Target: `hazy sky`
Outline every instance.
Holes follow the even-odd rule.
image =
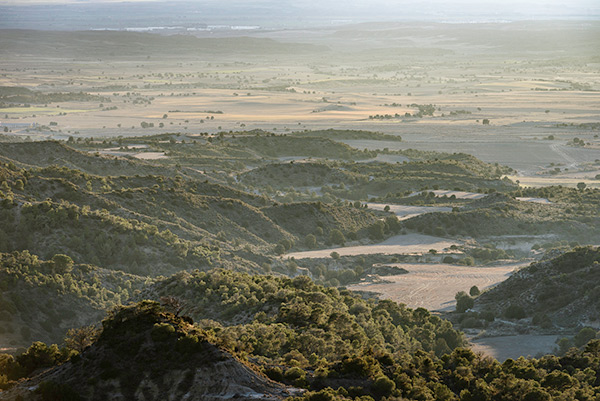
[[[542,7],[549,6],[577,5],[585,7],[597,6],[598,0],[573,0],[569,1],[559,0],[461,0],[448,1],[438,0],[427,0],[418,2],[405,0],[346,0],[342,1],[338,0],[297,0],[293,2],[299,4],[305,3],[308,4],[321,4],[326,3],[332,5],[336,5],[342,8],[349,4],[363,3],[367,5],[374,3],[386,4],[391,5],[401,3],[415,7],[419,7],[419,4],[430,3],[478,4],[485,5],[511,4],[514,5],[524,4],[535,5]],[[0,3],[5,4],[17,5],[38,4],[99,3],[104,3],[108,2],[117,3],[146,2],[157,2],[168,3],[172,1],[168,0],[69,0],[1,0]],[[229,3],[239,3],[243,0],[178,0],[182,2],[193,3],[218,3],[225,6]],[[271,0],[244,0],[243,2],[249,4],[262,4],[277,3],[277,1]]]
[[[467,5],[477,7],[508,8],[506,7],[529,8],[533,6],[546,9],[551,8],[578,8],[584,10],[588,8],[599,8],[598,0],[572,0],[568,1],[562,0],[456,0],[452,1],[444,0],[427,0],[421,1],[405,0],[297,0],[292,3],[299,5],[324,5],[341,8],[361,6],[372,7],[374,3],[378,5],[384,5],[396,7],[400,5],[413,8],[418,8],[432,4],[459,5]],[[169,0],[52,0],[0,0],[0,4],[5,5],[63,4],[125,3],[145,2],[162,3],[168,4],[173,2]],[[229,4],[238,4],[242,3],[260,5],[277,4],[281,1],[269,0],[179,0],[177,1],[193,4],[219,4],[225,7]]]
[[[525,20],[588,19],[600,19],[600,0],[409,0],[185,0],[0,0],[0,28],[20,28],[61,30],[84,29],[122,29],[131,27],[158,26],[177,26],[192,27],[201,24],[256,25],[267,28],[297,27],[372,21],[412,21],[461,22],[492,22]]]

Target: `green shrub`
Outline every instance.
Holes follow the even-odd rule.
[[[547,375],[542,381],[542,386],[551,388],[560,391],[572,386],[575,380],[567,373],[560,371],[556,370]]]
[[[445,256],[442,261],[444,263],[449,264],[453,264],[457,262],[457,259],[451,256]]]
[[[484,320],[489,322],[493,322],[495,319],[494,313],[490,311],[484,311],[479,314],[479,317]]]
[[[479,328],[483,327],[483,325],[482,321],[474,317],[467,317],[469,318],[464,319],[461,324],[461,328]]]
[[[504,312],[504,316],[509,319],[521,319],[527,316],[524,310],[521,306],[517,305],[509,305]]]
[[[286,380],[293,381],[300,379],[304,379],[306,374],[305,374],[304,370],[298,367],[292,367],[286,371],[284,376]]]
[[[62,254],[56,254],[52,257],[52,261],[57,272],[61,274],[71,271],[74,264],[74,261],[69,256]]]
[[[588,327],[584,327],[586,328],[581,329],[578,333],[574,338],[574,343],[576,347],[581,347],[585,345],[591,340],[596,338],[597,334],[596,330],[592,328]]]
[[[331,243],[340,245],[344,245],[345,241],[345,238],[343,234],[340,230],[336,229],[335,229],[331,231],[329,239]]]
[[[193,353],[200,351],[202,347],[202,343],[200,342],[198,337],[193,335],[187,335],[178,339],[176,345],[176,351],[186,354]]]
[[[280,367],[274,366],[276,367],[268,367],[264,369],[264,373],[272,380],[280,382],[284,380],[283,372],[282,371]]]
[[[315,248],[317,244],[315,235],[311,234],[307,234],[309,235],[306,235],[304,243],[307,248],[311,249]]]
[[[175,335],[175,328],[171,324],[165,323],[155,323],[151,331],[151,336],[154,341],[164,341],[170,338]]]
[[[274,253],[277,255],[283,255],[281,254],[285,253],[285,247],[281,244],[280,243],[276,245],[274,249]]]
[[[456,303],[456,311],[460,313],[462,313],[469,309],[470,309],[474,306],[474,302],[473,298],[472,298],[463,291],[458,292],[455,297]]]
[[[552,322],[548,316],[544,313],[539,313],[534,315],[532,319],[532,323],[541,327],[542,328],[549,328],[553,326]]]
[[[389,395],[394,391],[396,386],[394,382],[386,376],[382,375],[377,378],[374,382],[372,388],[375,393],[381,396],[385,396]]]
[[[57,383],[50,381],[43,381],[39,386],[36,391],[36,392],[40,394],[43,401],[79,401],[84,399],[76,393],[71,387],[65,384]]]

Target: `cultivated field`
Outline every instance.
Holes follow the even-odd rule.
[[[447,249],[454,245],[459,245],[460,242],[432,236],[417,234],[407,234],[394,236],[378,244],[370,245],[355,245],[310,251],[287,253],[285,257],[300,259],[305,258],[322,258],[329,257],[331,253],[335,251],[341,256],[349,256],[375,254],[385,254],[389,255],[396,254],[416,254],[421,255],[426,253],[433,249],[439,252]]]
[[[517,336],[485,337],[471,341],[471,349],[475,352],[491,356],[502,362],[509,358],[517,359],[521,356],[526,356],[537,357],[547,354],[552,354],[557,347],[556,343],[557,335],[519,335]]]
[[[453,209],[449,207],[418,206],[396,205],[390,205],[375,203],[366,203],[369,208],[375,210],[383,211],[387,207],[389,207],[389,211],[397,215],[400,220],[405,220],[418,215],[426,213],[435,212],[449,212]]]
[[[385,283],[363,283],[351,286],[349,289],[373,292],[379,294],[383,298],[403,303],[412,308],[422,307],[433,311],[453,311],[456,303],[454,298],[456,293],[460,291],[468,291],[472,286],[476,286],[481,290],[488,288],[506,279],[520,264],[514,264],[486,267],[461,266],[442,264],[392,264],[408,270],[407,274],[385,277]]]

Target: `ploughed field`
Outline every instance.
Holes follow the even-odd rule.
[[[433,236],[418,234],[407,234],[394,236],[380,243],[369,245],[353,245],[310,251],[294,252],[286,254],[286,257],[299,259],[308,258],[322,258],[329,257],[332,252],[336,252],[341,256],[350,256],[376,254],[423,254],[429,252],[429,250],[434,249],[438,252],[449,248],[453,245],[457,245],[461,242]]]
[[[350,286],[348,289],[373,292],[378,294],[383,298],[403,303],[412,308],[420,307],[435,311],[443,311],[448,312],[454,310],[456,303],[454,298],[457,292],[462,291],[468,292],[472,286],[476,286],[481,290],[487,289],[505,280],[520,264],[511,264],[489,267],[460,266],[445,264],[394,264],[392,265],[406,269],[409,273],[400,275],[383,277],[383,282],[361,283]]]

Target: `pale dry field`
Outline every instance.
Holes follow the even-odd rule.
[[[473,200],[485,198],[486,194],[470,192],[461,191],[447,190],[433,190],[427,192],[432,192],[438,197],[442,197],[444,196],[449,197],[454,196],[458,199],[466,199]],[[416,192],[410,195],[413,196],[417,195],[422,193],[420,192]]]
[[[362,283],[349,286],[351,290],[369,291],[379,294],[381,298],[388,299],[405,304],[412,308],[422,307],[430,310],[447,312],[454,310],[456,302],[454,298],[457,292],[462,291],[468,292],[472,286],[476,286],[481,290],[489,288],[507,279],[510,274],[517,268],[524,264],[512,264],[490,267],[460,266],[445,264],[392,264],[407,270],[407,274],[383,277],[386,283]]]
[[[502,362],[509,358],[516,359],[521,356],[528,357],[536,357],[547,354],[551,354],[557,348],[556,341],[559,337],[555,335],[518,335],[516,336],[486,337],[470,341],[472,350],[477,353],[481,353],[493,357]]]
[[[421,206],[393,205],[391,204],[389,205],[381,203],[365,203],[370,209],[382,211],[384,210],[386,206],[389,207],[389,211],[393,213],[397,216],[399,220],[405,220],[422,214],[434,212],[449,212],[453,209],[449,207]]]
[[[349,256],[375,254],[424,254],[433,249],[439,252],[446,250],[453,245],[461,245],[460,241],[450,240],[443,238],[419,234],[407,234],[394,236],[380,243],[371,245],[356,245],[343,247],[339,247],[310,251],[294,252],[283,255],[288,258],[293,257],[297,259],[308,258],[323,258],[330,257],[330,254],[335,251],[341,256]]]
[[[169,158],[166,156],[164,152],[141,152],[133,155],[133,157],[138,159],[145,160],[156,160]]]
[[[506,165],[517,170],[518,174],[509,178],[523,183],[532,180],[547,185],[553,185],[546,182],[574,182],[585,181],[596,185],[599,181],[592,178],[600,172],[600,165],[589,166],[600,159],[600,149],[572,147],[566,144],[568,138],[566,134],[562,140],[549,141],[540,138],[551,134],[556,135],[555,131],[534,126],[521,128],[516,126],[484,128],[479,133],[467,128],[461,130],[444,127],[445,133],[440,133],[438,129],[430,126],[422,128],[422,134],[402,134],[403,142],[383,142],[368,140],[344,140],[348,145],[361,149],[381,149],[386,147],[392,150],[417,149],[426,151],[430,150],[471,154],[486,162]],[[559,165],[564,173],[573,174],[584,168],[586,177],[562,179],[560,175],[538,175],[542,172],[547,172]],[[570,138],[583,137],[592,141],[599,141],[595,137],[598,131],[584,131],[584,134],[577,132],[570,134]],[[527,133],[538,133],[538,139],[523,137]]]
[[[510,179],[519,180],[520,185],[526,187],[536,187],[555,186],[559,185],[572,188],[577,187],[577,183],[584,182],[588,187],[600,188],[600,180],[594,178],[589,176],[587,177],[578,177],[578,178],[559,176],[546,177],[536,176],[515,176]],[[595,171],[589,175],[594,175],[600,174],[600,171]]]

